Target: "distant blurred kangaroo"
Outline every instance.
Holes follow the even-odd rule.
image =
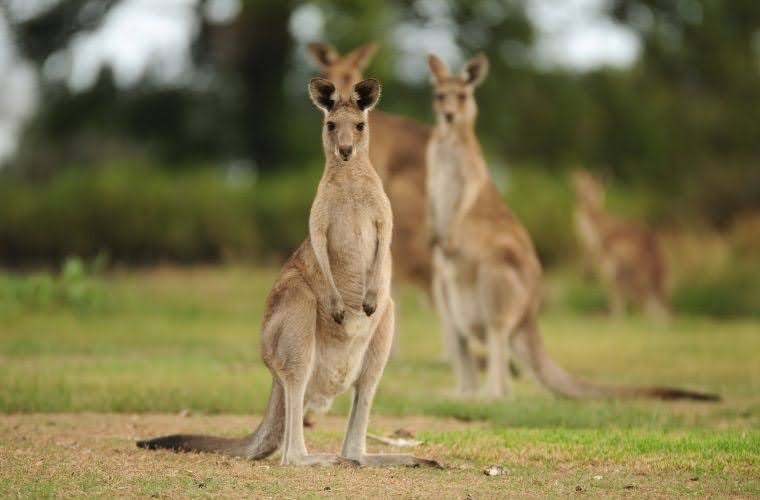
[[[585,170],[576,170],[571,177],[576,194],[575,225],[576,233],[588,260],[593,266],[608,290],[611,314],[616,315],[624,314],[627,302],[637,304],[654,318],[666,319],[670,310],[666,283],[667,267],[658,239],[652,231],[642,225],[621,220],[608,213],[604,207],[604,189],[600,182]]]
[[[318,78],[310,81],[309,93],[314,104],[324,112],[322,139],[325,156],[325,168],[310,212],[309,236],[284,266],[267,299],[261,338],[262,359],[272,373],[273,383],[267,410],[259,427],[249,436],[237,439],[190,435],[175,435],[137,442],[138,446],[151,449],[164,448],[181,451],[206,451],[257,459],[269,456],[283,445],[282,465],[332,464],[347,460],[366,465],[437,465],[434,461],[398,454],[366,454],[365,444],[370,408],[388,357],[394,331],[393,301],[390,296],[392,211],[380,179],[369,161],[368,152],[369,139],[368,112],[380,98],[380,84],[372,79],[361,81],[343,93],[329,80]],[[306,449],[302,425],[304,408],[322,410],[329,408],[334,398],[351,387],[355,392],[341,454],[309,454]]]
[[[427,152],[428,170],[427,182],[429,223],[433,237],[433,297],[441,318],[445,342],[449,344],[460,393],[468,396],[477,390],[477,371],[467,338],[476,336],[485,340],[488,352],[486,383],[482,395],[491,398],[501,398],[511,394],[511,380],[504,360],[511,356],[529,368],[539,382],[555,393],[570,398],[621,397],[684,398],[700,400],[718,400],[717,396],[679,389],[598,385],[575,378],[559,366],[546,352],[536,324],[540,298],[541,266],[528,233],[505,204],[491,179],[474,129],[477,110],[473,90],[487,75],[488,60],[480,54],[468,62],[460,75],[452,75],[446,65],[436,56],[429,56],[429,66],[434,78],[434,105],[437,121]]]
[[[430,127],[404,117],[384,113],[374,109],[369,116],[369,124],[373,134],[369,152],[371,162],[382,179],[394,213],[394,231],[392,251],[394,258],[394,277],[415,284],[429,294],[431,279],[431,254],[427,229],[424,224],[425,217],[425,149],[431,133]],[[343,57],[331,45],[324,43],[314,43],[308,47],[323,76],[336,83],[338,89],[346,90],[362,79],[362,72],[378,48],[374,42],[357,48]]]

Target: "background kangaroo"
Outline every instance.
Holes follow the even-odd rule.
[[[474,359],[469,349],[468,337],[484,338],[488,349],[487,381],[482,394],[495,399],[511,394],[511,380],[504,360],[511,355],[527,366],[542,384],[557,394],[572,398],[589,398],[607,396],[650,397],[665,399],[684,398],[716,401],[717,396],[671,388],[619,387],[593,384],[573,377],[553,361],[545,351],[537,326],[541,277],[541,266],[528,233],[505,204],[491,179],[474,129],[477,110],[473,89],[486,78],[488,60],[482,54],[468,62],[460,75],[453,75],[437,56],[429,56],[429,66],[434,78],[434,106],[437,122],[427,150],[428,172],[429,222],[433,236],[433,296],[442,321],[444,341],[448,344],[461,393],[469,394],[477,390],[477,374]]]
[[[382,179],[394,213],[394,232],[392,250],[394,257],[394,276],[398,279],[410,281],[429,293],[431,282],[431,254],[427,229],[422,222],[425,218],[425,149],[431,132],[429,127],[410,119],[373,110],[369,116],[369,123],[374,135],[369,147],[370,161]],[[334,47],[325,43],[312,43],[309,48],[315,62],[325,77],[336,83],[338,88],[345,91],[362,79],[362,72],[377,49],[377,45],[372,43],[362,46],[341,57]]]
[[[257,429],[247,437],[235,439],[190,435],[175,435],[138,442],[138,446],[151,449],[164,448],[185,451],[209,451],[250,458],[265,458],[283,445],[282,465],[330,464],[346,459],[369,465],[396,465],[437,464],[408,455],[371,455],[364,451],[370,408],[389,353],[394,330],[393,302],[390,297],[392,212],[381,182],[368,157],[369,131],[366,114],[376,103],[380,94],[379,82],[372,79],[355,84],[348,93],[342,93],[327,79],[313,79],[308,88],[313,103],[324,112],[322,139],[325,156],[325,168],[310,212],[309,236],[284,266],[267,299],[261,338],[261,355],[273,378],[272,390],[264,418]],[[304,409],[327,410],[335,397],[351,387],[355,390],[341,455],[307,454],[302,425]]]
[[[621,220],[612,216],[604,208],[604,189],[600,182],[585,170],[577,170],[571,175],[576,195],[575,224],[576,234],[587,257],[608,290],[610,310],[614,316],[624,313],[627,302],[635,303],[657,319],[667,317],[670,310],[666,282],[667,268],[664,256],[655,233],[642,225]]]

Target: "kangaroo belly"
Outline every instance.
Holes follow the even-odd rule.
[[[343,217],[347,222],[330,229],[328,242],[329,248],[328,252],[335,282],[347,307],[354,309],[360,309],[364,296],[366,281],[370,269],[373,263],[377,245],[377,235],[372,215],[366,214],[362,216],[354,215]]]
[[[447,258],[440,253],[436,259],[436,271],[443,282],[446,292],[446,306],[450,317],[459,333],[470,336],[482,336],[484,317],[477,290],[476,276],[477,272],[477,264],[458,261],[456,258]]]
[[[317,344],[316,358],[314,368],[307,386],[305,406],[310,409],[317,411],[326,411],[330,406],[334,398],[348,390],[354,384],[362,370],[366,351],[371,335],[370,329],[376,325],[371,324],[370,319],[364,315],[366,322],[366,334],[348,338],[328,338]],[[356,317],[355,321],[363,321]]]

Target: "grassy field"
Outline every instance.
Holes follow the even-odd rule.
[[[523,376],[517,383],[514,400],[488,403],[460,400],[452,396],[453,376],[442,358],[436,318],[414,290],[401,289],[398,355],[388,364],[375,404],[371,430],[380,435],[401,427],[414,429],[424,444],[414,452],[446,464],[444,470],[354,468],[350,467],[293,469],[277,467],[277,458],[255,463],[212,456],[150,453],[134,448],[133,440],[162,433],[186,431],[240,435],[254,427],[267,399],[270,378],[258,355],[258,331],[264,299],[275,271],[244,268],[178,270],[166,268],[53,284],[47,276],[0,276],[0,496],[179,496],[198,495],[261,496],[378,495],[472,497],[590,494],[602,496],[760,496],[760,323],[756,320],[716,320],[682,317],[663,327],[637,317],[617,322],[602,316],[580,316],[560,307],[549,307],[541,324],[549,351],[571,371],[597,381],[684,386],[721,393],[725,401],[715,404],[626,401],[575,402],[556,399]],[[339,450],[348,399],[344,395],[307,435],[308,446],[316,450]],[[507,475],[487,478],[481,470],[490,463],[506,466]],[[383,445],[372,445],[375,450],[391,450]]]

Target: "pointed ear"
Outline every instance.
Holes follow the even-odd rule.
[[[355,84],[353,91],[353,98],[358,108],[363,111],[372,109],[377,103],[380,97],[381,91],[380,83],[374,77]]]
[[[313,78],[309,83],[308,89],[311,100],[317,107],[325,112],[329,112],[335,105],[337,98],[337,94],[335,86],[331,81],[323,78]]]
[[[328,43],[322,43],[317,42],[308,44],[308,49],[314,61],[320,69],[325,69],[334,63],[340,56],[334,47]]]
[[[440,82],[450,76],[450,72],[446,64],[437,56],[431,53],[428,57],[428,65],[432,75],[433,75],[434,79]]]
[[[478,86],[484,80],[488,73],[489,64],[487,57],[482,52],[470,60],[465,66],[462,72],[462,76],[467,83],[473,86]]]
[[[377,42],[370,42],[362,46],[357,48],[350,52],[346,57],[356,68],[363,70],[367,65],[377,50],[378,46]]]

